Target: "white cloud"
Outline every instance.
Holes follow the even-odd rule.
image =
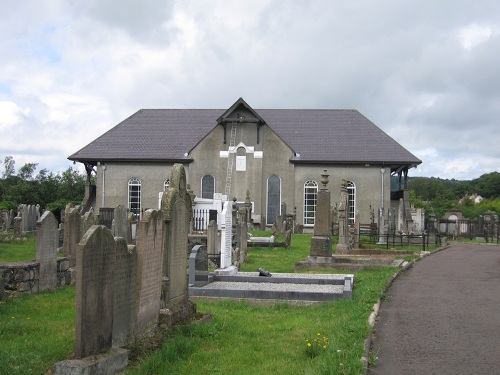
[[[22,117],[27,113],[27,111],[23,111],[17,104],[11,101],[2,101],[0,104],[0,131],[7,131],[14,126],[18,124],[22,121]]]
[[[487,25],[472,24],[462,28],[458,31],[457,36],[462,46],[466,50],[470,50],[481,44],[486,42],[492,37],[498,35],[498,28]]]

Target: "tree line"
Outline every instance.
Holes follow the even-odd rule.
[[[84,196],[86,176],[70,166],[67,170],[57,173],[50,172],[45,168],[37,171],[38,163],[27,163],[20,167],[16,172],[15,165],[15,161],[12,156],[5,156],[3,164],[3,169],[0,180],[0,209],[15,209],[21,204],[39,204],[41,208],[56,212],[65,207],[67,203],[80,204]]]
[[[448,210],[456,210],[461,212],[464,217],[471,219],[478,217],[488,210],[494,211],[500,214],[500,173],[496,172],[486,174],[482,174],[479,178],[471,180],[462,180],[419,177],[408,179],[408,187],[410,194],[410,202],[417,207],[422,207],[426,209],[426,213],[434,212],[439,219]],[[484,199],[478,204],[474,204],[473,195],[476,193]],[[467,196],[462,203],[458,203],[460,199]]]

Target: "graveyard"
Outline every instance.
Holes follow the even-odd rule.
[[[349,373],[357,373],[363,352],[363,342],[368,333],[367,318],[384,288],[388,278],[395,272],[392,268],[354,272],[357,282],[353,300],[303,306],[293,306],[285,302],[269,306],[236,301],[196,300],[198,312],[212,315],[211,323],[195,323],[173,329],[164,345],[144,357],[145,364],[139,365],[137,359],[130,362],[127,373],[152,373],[170,370],[179,373],[203,374],[217,369],[221,372],[238,371],[233,367],[236,362],[240,368],[266,369],[275,373],[302,373],[307,369],[313,372],[327,366],[337,368],[341,362],[349,369]],[[44,367],[32,367],[34,373],[42,373],[48,370],[53,363],[71,356],[73,351],[75,306],[75,286],[67,286],[54,291],[21,296],[10,300],[0,307],[2,342],[0,361],[6,358],[10,359],[0,364],[1,368],[9,369],[10,373],[31,373],[25,363],[34,366],[29,351],[40,353],[48,351],[43,340],[37,340],[37,335],[46,335],[52,329],[57,342],[49,345],[54,349]],[[309,253],[310,235],[293,235],[292,249],[255,248],[248,254],[248,262],[242,266],[242,272],[252,272],[261,267],[280,273],[289,272],[296,260],[303,259]],[[315,335],[319,332],[328,336],[332,344],[327,353],[312,359],[307,356],[305,339]],[[33,341],[26,345],[26,338],[33,334]],[[145,352],[145,348],[134,348],[135,353]],[[48,316],[51,321],[46,323],[44,316]],[[53,308],[63,303],[64,307]]]
[[[359,374],[368,360],[362,360],[370,327],[368,320],[374,305],[382,296],[390,277],[407,261],[419,257],[426,248],[424,232],[413,244],[409,239],[404,241],[410,250],[383,250],[389,246],[389,235],[380,232],[378,249],[363,249],[360,230],[349,225],[345,214],[348,203],[344,184],[338,209],[334,212],[337,234],[332,228],[327,174],[323,175],[313,234],[298,233],[291,213],[269,232],[248,231],[250,205],[237,206],[234,201],[221,197],[216,218],[206,224],[206,234],[192,231],[193,200],[186,185],[185,169],[180,164],[174,166],[168,189],[162,194],[160,209],[147,209],[138,217],[121,206],[96,215],[91,209],[82,215],[79,207],[67,206],[61,224],[49,210],[42,213],[29,207],[22,207],[15,218],[14,236],[31,236],[36,230],[35,259],[0,264],[1,283],[0,330],[3,339],[0,348],[0,367],[8,369],[9,373],[164,373],[249,372],[266,370],[278,373],[318,373],[323,368],[335,369],[336,373]],[[44,342],[37,337],[47,335],[46,328],[51,326],[53,343],[42,348]],[[309,347],[316,343],[319,335],[325,343],[314,351]],[[56,316],[51,322],[45,322],[43,316]],[[377,263],[381,256],[392,261]],[[284,238],[284,242],[274,242],[276,237]],[[431,240],[431,249],[440,246]],[[30,352],[37,352],[36,358],[30,358]],[[351,266],[345,259],[356,259]],[[403,245],[403,236],[397,238]]]

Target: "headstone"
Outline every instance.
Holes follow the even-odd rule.
[[[114,288],[115,292],[114,297],[113,324],[113,347],[122,347],[127,345],[132,341],[135,332],[136,296],[137,255],[136,246],[127,244],[124,238],[119,237],[115,237],[116,247],[115,280]]]
[[[76,251],[77,245],[81,238],[81,216],[77,208],[68,207],[65,212],[64,227],[63,254],[64,256],[69,258],[70,263],[70,267],[76,267]]]
[[[76,257],[77,270],[76,281],[76,318],[75,341],[75,357],[83,358],[102,353],[111,348],[112,342],[114,299],[114,276],[116,253],[116,245],[111,231],[104,226],[94,225],[87,232],[77,246]]]
[[[135,243],[137,231],[137,222],[136,215],[131,212],[130,212],[127,217],[127,242],[130,243]]]
[[[311,242],[310,249],[310,256],[331,257],[332,253],[331,224],[331,203],[330,192],[327,187],[329,174],[328,176],[326,169],[321,176],[321,180],[322,186],[318,192],[317,196],[316,215],[315,217],[314,232]]]
[[[55,289],[57,285],[57,261],[56,256],[59,238],[58,235],[58,223],[56,217],[47,209],[37,223],[36,259],[39,264],[39,290],[41,291]]]
[[[81,221],[81,230],[80,235],[83,236],[93,225],[97,224],[95,217],[93,213],[93,209],[91,207],[90,211],[84,214]]]
[[[163,236],[163,215],[161,211],[151,210],[147,210],[142,216],[139,222],[136,242],[137,256],[137,279],[136,302],[136,317],[137,331],[141,331],[146,329],[157,322],[159,317],[162,280],[162,258]],[[183,273],[186,274],[186,266]]]
[[[22,229],[21,227],[22,234],[27,233],[29,230],[29,209],[28,205],[24,204],[22,204],[21,207]]]
[[[9,217],[10,221],[8,227],[8,229],[13,229],[14,225],[15,212],[14,209],[11,209],[9,212]]]
[[[358,210],[356,213],[355,227],[354,232],[354,249],[358,250],[359,249],[360,239],[360,215]]]
[[[16,236],[20,236],[21,234],[22,221],[22,217],[18,216],[17,215],[14,219],[14,235]]]
[[[125,239],[126,240],[128,240],[128,230],[127,215],[126,208],[122,205],[118,205],[114,210],[114,236],[117,237],[121,237]]]
[[[240,246],[239,244],[240,252],[240,264],[242,264],[245,262],[247,251],[248,243],[247,238],[248,240],[248,222],[244,219],[240,224]]]
[[[194,286],[199,287],[204,286],[208,284],[208,279],[209,275],[208,270],[208,256],[206,247],[201,245],[195,245],[192,250],[190,255],[189,264],[189,286]]]
[[[221,215],[222,219],[221,242],[221,268],[226,268],[232,266],[232,202],[228,201],[224,203],[224,207]]]
[[[63,223],[59,223],[58,228],[58,236],[59,240],[58,241],[58,252],[62,252],[63,245],[64,239],[64,231],[63,227],[64,225]]]
[[[188,282],[186,270],[187,270],[189,224],[192,216],[192,207],[191,198],[187,192],[186,187],[186,176],[184,168],[182,164],[174,164],[172,169],[169,188],[164,193],[162,199],[161,208],[165,222],[165,243],[163,261],[163,281],[161,303],[161,308],[169,308],[188,299]]]
[[[218,244],[218,232],[217,221],[213,220],[209,222],[207,229],[207,251],[209,258],[215,261],[216,258],[220,260],[220,247]],[[220,267],[220,261],[217,261],[216,267]]]
[[[289,249],[291,246],[291,241],[292,229],[288,229],[285,233],[285,237],[284,242],[285,244],[285,248]]]

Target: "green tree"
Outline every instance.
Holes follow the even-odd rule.
[[[70,167],[65,171],[61,173],[55,174],[45,169],[41,169],[35,177],[35,171],[38,163],[27,163],[21,167],[15,176],[13,167],[16,161],[11,157],[6,157],[4,164],[5,171],[2,175],[7,177],[0,179],[0,208],[16,208],[20,203],[31,204],[39,204],[42,208],[46,208],[55,211],[65,207],[68,202],[77,204],[81,202],[84,196],[85,182],[86,178],[75,169]]]
[[[33,176],[35,171],[38,164],[39,163],[25,163],[18,171],[18,177],[19,177],[23,180],[32,180],[34,176]]]
[[[4,160],[4,171],[2,174],[2,179],[5,179],[15,174],[15,170],[14,165],[15,167],[15,162],[12,156],[6,156]]]

